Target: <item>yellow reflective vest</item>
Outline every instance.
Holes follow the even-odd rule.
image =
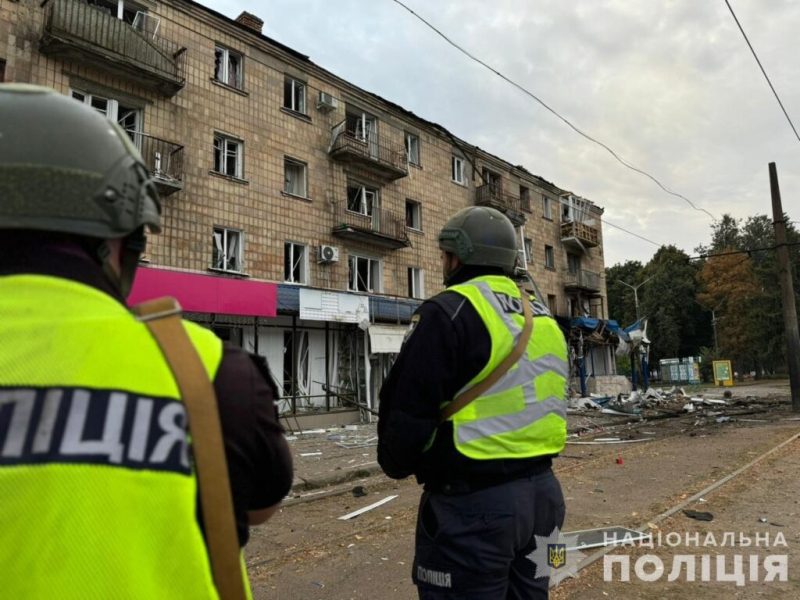
[[[68,280],[35,275],[0,276],[0,597],[12,599],[217,599],[207,552],[197,518],[197,483],[190,463],[186,413],[172,374],[149,331],[120,303],[97,289]],[[222,356],[222,344],[211,332],[188,322],[184,324],[210,378],[214,377]]]
[[[454,445],[465,456],[475,459],[527,458],[557,454],[563,450],[566,438],[566,391],[568,380],[568,357],[565,339],[555,320],[547,315],[534,313],[534,328],[525,353],[492,387],[452,416]],[[463,296],[472,304],[488,330],[491,340],[490,359],[483,368],[457,395],[467,390],[488,376],[513,349],[524,325],[520,290],[511,279],[500,276],[482,276],[447,289]]]

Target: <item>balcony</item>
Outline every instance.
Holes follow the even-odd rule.
[[[394,250],[405,247],[410,246],[410,241],[407,235],[404,218],[385,209],[379,208],[372,208],[372,214],[365,214],[348,210],[346,203],[338,202],[335,206],[335,224],[332,230],[332,235],[348,240],[367,243]]]
[[[583,291],[593,294],[599,294],[601,290],[601,279],[599,273],[586,270],[580,270],[573,272],[567,272],[564,276],[564,286],[566,290]]]
[[[487,183],[476,188],[476,193],[475,202],[476,206],[485,206],[497,209],[507,215],[516,226],[521,225],[525,222],[526,218],[522,210],[520,198],[512,195],[504,190],[502,184],[494,183]]]
[[[111,74],[131,80],[146,88],[170,97],[175,95],[185,84],[184,68],[185,48],[145,31],[141,31],[104,10],[77,0],[50,0],[46,3],[40,50],[43,54],[60,57],[83,65],[87,64]]]
[[[408,175],[408,167],[404,148],[402,144],[393,144],[380,137],[376,132],[372,132],[365,136],[349,130],[346,125],[348,121],[343,121],[332,128],[332,135],[329,155],[335,160],[365,169],[385,182],[397,180]]]
[[[588,249],[599,245],[599,236],[598,229],[584,223],[572,220],[573,221],[565,221],[561,223],[561,241],[566,247],[584,252]]]
[[[153,175],[160,196],[165,197],[183,189],[183,161],[184,147],[180,145],[139,132],[129,132],[135,144],[139,149],[149,172]]]

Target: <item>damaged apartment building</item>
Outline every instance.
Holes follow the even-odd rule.
[[[377,408],[377,392],[400,347],[409,317],[423,299],[442,290],[437,233],[451,214],[468,205],[489,205],[505,212],[519,230],[520,267],[531,274],[551,311],[561,317],[607,318],[600,207],[475,146],[397,105],[335,76],[302,54],[262,34],[263,21],[246,12],[234,20],[190,0],[21,0],[0,3],[0,80],[47,85],[99,111],[126,129],[157,181],[163,203],[163,233],[152,237],[134,286],[131,302],[161,295],[177,296],[188,318],[212,328],[225,339],[266,357],[281,396],[279,407],[292,428],[356,422]],[[595,357],[596,376],[614,375],[613,347],[606,357],[601,343]]]

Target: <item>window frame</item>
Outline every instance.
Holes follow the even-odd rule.
[[[424,269],[417,267],[408,267],[407,272],[407,293],[409,298],[416,299],[424,299],[425,290],[424,292]]]
[[[380,188],[355,181],[349,181],[347,185],[347,201],[346,210],[351,213],[366,217],[372,218],[377,210],[380,206]],[[351,202],[355,197],[351,198],[351,190],[358,189],[357,195],[360,197],[359,204],[359,210],[355,210],[351,208]],[[371,203],[368,199],[368,193],[372,195]]]
[[[284,187],[283,191],[285,194],[301,198],[307,199],[309,198],[308,189],[308,165],[304,162],[288,156],[284,156]],[[289,171],[289,167],[295,167],[300,169],[302,182],[302,194],[288,189],[289,180],[288,175]]]
[[[287,74],[284,79],[284,95],[283,108],[290,111],[306,116],[308,116],[308,86],[306,82]],[[300,88],[302,98],[301,99],[302,108],[297,108],[298,103],[296,96],[298,88]],[[289,105],[287,105],[287,93],[290,93],[289,101]],[[286,88],[291,85],[290,89]]]
[[[551,270],[555,270],[555,256],[554,247],[549,245],[545,245],[545,265],[544,263],[545,268]]]
[[[412,199],[407,198],[405,202],[405,224],[406,228],[419,232],[422,232],[422,206],[420,202]],[[411,216],[412,216],[411,221],[416,221],[418,226],[414,226],[413,224],[409,224],[409,210],[410,206],[412,211]]]
[[[520,208],[524,211],[530,213],[531,211],[530,192],[530,188],[526,186],[520,185]]]
[[[558,300],[557,295],[553,294],[547,294],[547,306],[552,315],[556,315],[557,304]],[[552,303],[550,302],[552,298]]]
[[[466,186],[467,182],[465,168],[465,158],[455,155],[451,155],[451,181],[459,185]]]
[[[404,135],[405,139],[406,157],[407,163],[414,166],[421,166],[421,147],[419,135],[406,131]],[[415,149],[416,159],[412,161],[412,149]]]
[[[523,237],[523,250],[527,266],[533,264],[533,239],[528,237]]]
[[[288,240],[284,242],[284,282],[302,285],[308,285],[309,281],[309,245]],[[301,251],[301,256],[295,257],[297,248]],[[299,272],[296,280],[295,276],[295,271]],[[286,272],[289,268],[289,273]]]
[[[215,43],[214,52],[215,63],[213,80],[218,83],[231,88],[242,91],[244,88],[244,54],[219,43]],[[230,77],[229,68],[231,55],[237,56],[239,60],[235,83],[230,83]],[[223,56],[220,62],[222,65],[222,69],[218,69],[217,64],[218,52]]]
[[[244,162],[243,158],[244,150],[244,141],[219,132],[215,132],[213,138],[212,152],[213,160],[212,171],[223,176],[241,180],[244,178]],[[220,149],[220,167],[226,167],[229,149],[228,144],[235,144],[237,148],[234,174],[230,174],[225,170],[217,169],[217,140],[223,143],[224,147]]]
[[[354,254],[348,255],[348,280],[347,287],[348,291],[372,293],[381,293],[382,289],[383,269],[381,260],[372,257]],[[367,279],[364,289],[360,289],[358,284],[359,280],[359,261],[367,261]]]
[[[543,194],[542,196],[543,210],[543,218],[551,221],[553,220],[552,215],[552,201],[547,195]]]
[[[214,226],[212,230],[212,251],[211,270],[228,273],[242,274],[244,271],[243,261],[244,253],[244,232],[239,229],[221,226]],[[227,266],[230,261],[227,255],[229,244],[228,236],[232,233],[237,235],[238,241],[235,247],[236,268],[230,268]],[[221,252],[217,246],[217,233],[222,234],[222,266],[217,266],[214,259],[214,252]]]

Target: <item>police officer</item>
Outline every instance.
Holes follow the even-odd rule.
[[[155,188],[138,152],[122,129],[90,108],[44,87],[4,84],[0,86],[0,586],[1,596],[18,599],[218,598],[198,517],[197,484],[191,461],[185,411],[170,370],[148,330],[124,305],[145,240],[145,229],[160,230],[160,206]],[[212,381],[217,396],[240,546],[247,542],[249,525],[267,520],[291,486],[291,457],[274,409],[274,386],[266,373],[266,365],[195,324],[183,324]]]
[[[468,598],[472,600],[547,598],[548,580],[528,557],[536,547],[536,536],[547,537],[563,524],[565,509],[561,488],[551,469],[551,459],[563,449],[565,441],[565,392],[567,381],[567,346],[559,327],[536,298],[524,298],[512,278],[517,256],[515,229],[506,216],[489,207],[470,207],[457,212],[441,230],[439,241],[446,290],[423,303],[413,316],[410,332],[380,392],[378,461],[388,476],[398,479],[414,474],[424,487],[417,522],[415,559],[412,575],[421,599]],[[521,356],[504,374],[501,365],[519,342]],[[528,343],[524,344],[526,311],[533,326]],[[474,399],[463,404],[459,398],[473,388]],[[488,385],[492,376],[497,381],[480,393],[482,380]]]

